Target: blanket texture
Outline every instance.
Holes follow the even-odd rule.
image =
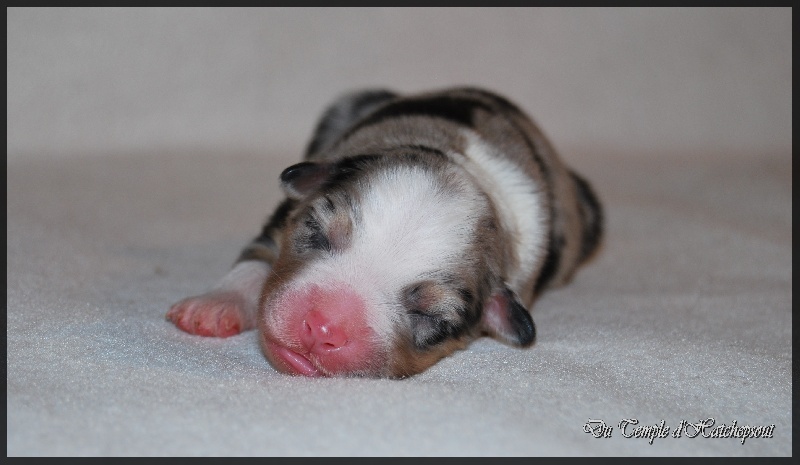
[[[122,11],[9,10],[7,213],[7,455],[653,455],[791,456],[792,450],[792,254],[791,25],[774,12],[710,11],[661,13],[674,25],[691,16],[699,36],[715,38],[706,23],[741,31],[779,31],[777,57],[788,60],[788,81],[783,67],[751,89],[732,73],[732,88],[767,106],[735,116],[725,111],[706,127],[720,144],[699,130],[681,132],[681,104],[701,98],[708,115],[730,108],[721,95],[677,95],[675,107],[662,94],[665,113],[623,114],[602,97],[603,83],[595,83],[598,101],[566,99],[569,105],[591,109],[588,115],[575,111],[578,127],[629,121],[628,129],[616,128],[619,143],[570,129],[569,121],[549,120],[547,100],[542,115],[530,93],[518,103],[547,127],[566,161],[591,182],[606,209],[606,238],[600,253],[565,287],[544,294],[532,308],[539,335],[534,347],[521,351],[484,338],[419,375],[403,380],[309,379],[276,373],[262,357],[254,331],[225,339],[195,337],[179,331],[163,316],[174,301],[203,291],[223,275],[281,198],[277,177],[284,167],[296,162],[320,107],[342,90],[348,75],[321,51],[300,68],[310,73],[328,68],[338,88],[312,89],[317,76],[269,84],[270,91],[310,92],[321,99],[288,119],[306,121],[273,145],[258,138],[238,140],[254,126],[239,127],[235,121],[278,121],[277,109],[228,106],[217,120],[201,92],[191,94],[198,106],[186,108],[149,93],[128,93],[107,83],[111,70],[77,66],[56,51],[101,48],[129,74],[148,63],[145,55],[115,54],[115,46],[128,47],[129,28],[162,27],[161,41],[178,56],[188,47],[211,47],[195,64],[209,66],[204,57],[225,58],[196,24],[214,25],[194,9],[182,23],[182,11]],[[478,83],[492,83],[492,70],[534,65],[494,51],[529,44],[536,36],[511,27],[514,41],[502,39],[521,13],[572,25],[621,24],[613,17],[533,11],[473,14],[458,10],[458,22],[494,21],[500,35],[469,50],[498,58],[474,70]],[[379,28],[400,19],[423,31],[430,15],[442,20],[453,38],[461,37],[448,12],[415,13],[368,10],[369,27]],[[242,32],[255,29],[251,12],[223,10],[217,16],[246,52],[264,36]],[[336,37],[364,73],[393,44],[369,44],[342,32]],[[260,90],[221,74],[213,101],[221,103]],[[399,65],[380,64],[376,71],[388,84],[413,89],[440,87],[451,77],[432,77],[436,85],[398,80]],[[177,91],[194,78],[159,61],[159,72]],[[639,10],[627,14],[637,32],[661,21]],[[180,130],[179,115],[206,131],[191,145],[192,130]],[[630,130],[663,120],[669,130],[643,135]],[[260,10],[254,14],[265,23],[281,28],[282,20]],[[459,41],[433,44],[431,49],[468,50]],[[398,59],[412,67],[414,51],[404,45]],[[430,69],[464,66],[467,55]],[[145,107],[155,109],[152,119],[135,124]],[[658,57],[666,58],[665,44],[649,42]],[[648,48],[632,36],[628,52]],[[626,106],[633,107],[641,89],[633,88]],[[160,139],[166,121],[176,137]],[[58,40],[36,43],[36,31]],[[101,106],[110,113],[80,119]],[[310,40],[328,43],[309,26]],[[778,124],[758,126],[761,116]],[[314,16],[307,25],[328,23]],[[229,127],[215,124],[231,116]]]

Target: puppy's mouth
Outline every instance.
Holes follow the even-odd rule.
[[[268,340],[267,345],[268,353],[272,355],[273,362],[279,370],[290,374],[299,375],[310,377],[319,377],[324,376],[323,372],[319,370],[309,358],[308,355],[300,353]]]

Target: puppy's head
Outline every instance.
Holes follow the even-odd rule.
[[[500,230],[492,205],[467,174],[443,154],[410,149],[401,153],[352,156],[336,162],[306,162],[287,168],[280,177],[286,194],[298,202],[283,232],[280,256],[262,292],[259,326],[263,351],[269,360],[279,371],[310,376],[406,377],[420,372],[486,333],[512,345],[525,346],[534,342],[535,330],[531,316],[504,282],[503,274],[509,255],[505,234]]]

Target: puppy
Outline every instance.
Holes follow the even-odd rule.
[[[184,331],[203,336],[226,337],[257,328],[265,358],[280,372],[309,376],[357,376],[403,378],[421,372],[484,334],[513,346],[526,347],[534,342],[536,331],[529,309],[542,290],[565,284],[598,247],[602,234],[602,209],[587,181],[565,166],[545,137],[521,110],[501,96],[476,88],[458,88],[409,96],[382,90],[359,91],[341,97],[324,113],[307,148],[304,162],[286,168],[279,177],[286,197],[267,222],[259,236],[245,247],[231,271],[209,292],[180,301],[171,307],[166,317]]]

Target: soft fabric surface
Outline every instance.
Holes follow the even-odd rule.
[[[7,455],[791,455],[792,451],[792,286],[791,10],[257,10],[8,10],[7,262]],[[524,351],[485,339],[407,380],[308,379],[277,374],[264,360],[253,332],[222,340],[185,335],[163,318],[171,303],[204,290],[222,276],[280,199],[277,175],[296,160],[322,107],[343,89],[376,83],[406,92],[468,82],[486,85],[515,99],[540,122],[570,165],[591,181],[607,210],[605,247],[569,286],[545,294],[533,307],[539,341]],[[654,438],[624,438],[618,424],[625,419],[674,428],[712,418],[718,424],[773,426],[772,438]],[[609,438],[595,438],[583,428],[592,419],[613,427]]]
[[[597,259],[580,272],[572,285],[545,295],[534,307],[540,337],[534,348],[519,351],[485,339],[418,376],[403,381],[295,378],[276,373],[261,356],[254,332],[222,340],[185,335],[163,318],[170,303],[201,290],[225,273],[240,248],[258,229],[263,212],[278,200],[275,175],[289,159],[251,155],[163,154],[8,165],[8,365],[7,400],[8,454],[198,454],[202,455],[433,454],[468,455],[656,454],[791,455],[792,290],[791,163],[789,153],[735,158],[710,154],[643,160],[610,156],[585,157],[575,164],[592,179],[607,208],[607,243]],[[635,418],[644,424],[694,422],[711,417],[720,423],[775,426],[773,438],[746,440],[701,438],[625,439],[616,424],[624,418]],[[602,419],[614,427],[611,439],[595,439],[582,431],[588,419]]]

